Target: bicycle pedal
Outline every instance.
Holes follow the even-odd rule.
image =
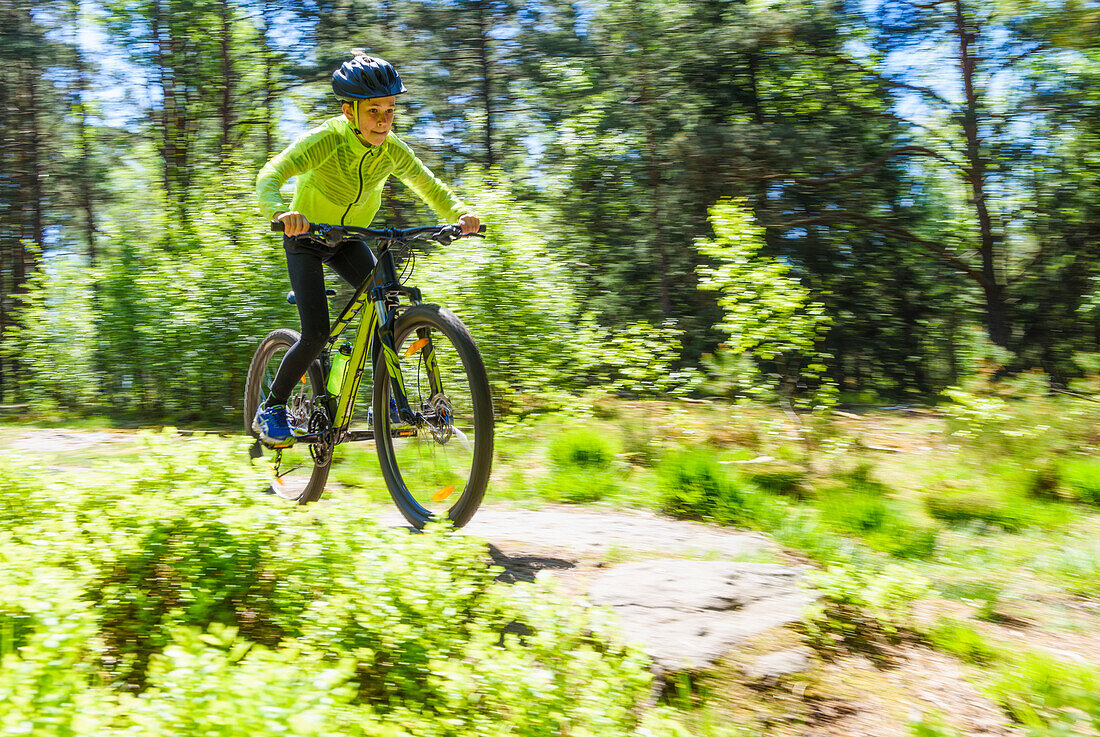
[[[269,442],[262,440],[256,441],[264,447],[270,450],[284,450],[293,446],[297,439],[292,437],[287,440],[282,442],[274,441]]]

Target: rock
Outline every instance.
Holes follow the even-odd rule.
[[[808,648],[799,647],[793,649],[775,652],[759,657],[744,669],[745,675],[752,681],[774,682],[785,676],[803,672],[810,668],[812,651]]]
[[[463,531],[490,541],[508,556],[531,555],[535,552],[558,551],[559,557],[575,560],[601,558],[617,551],[639,551],[667,556],[705,555],[720,559],[744,558],[775,550],[775,544],[763,534],[732,528],[721,528],[703,523],[669,519],[650,512],[592,511],[559,505],[549,505],[541,509],[531,510],[487,506],[479,510]],[[400,523],[395,511],[394,521]]]
[[[591,580],[587,593],[593,603],[612,607],[620,617],[624,634],[641,645],[653,658],[658,672],[703,669],[715,662],[732,647],[761,632],[799,619],[805,605],[812,601],[812,595],[800,587],[801,571],[783,565],[664,559],[622,564]]]

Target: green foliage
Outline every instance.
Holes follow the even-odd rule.
[[[996,610],[1003,593],[1003,587],[999,582],[983,578],[975,581],[966,581],[956,584],[945,586],[943,592],[945,597],[956,599],[977,607],[975,615],[979,620],[994,621],[999,617]]]
[[[1090,443],[1088,433],[1095,418],[1093,410],[1067,403],[1064,397],[1049,398],[1045,387],[1048,380],[1043,374],[1029,373],[1000,383],[974,383],[970,390],[953,387],[942,392],[951,401],[940,404],[938,408],[947,419],[946,427],[950,440],[990,461],[1011,458],[1023,467],[1031,469],[1037,474],[1026,482],[1041,494],[1051,495],[1057,483],[1058,466],[1052,460],[1081,444]]]
[[[472,194],[471,203],[491,227],[485,239],[464,239],[419,259],[412,283],[419,283],[427,301],[446,305],[459,315],[474,334],[497,395],[507,404],[510,394],[561,390],[576,386],[596,351],[595,328],[589,315],[580,327],[574,324],[581,306],[565,266],[553,258],[546,237],[548,212],[517,201],[504,177],[471,173],[465,187]]]
[[[831,403],[836,390],[825,377],[824,357],[817,348],[828,329],[830,319],[820,302],[811,301],[811,292],[792,276],[790,264],[761,256],[764,229],[754,223],[751,207],[745,201],[723,200],[710,209],[710,220],[715,232],[715,241],[697,240],[695,245],[700,254],[710,257],[717,265],[699,267],[699,289],[719,292],[718,304],[724,310],[723,321],[717,326],[727,333],[727,350],[734,356],[747,355],[754,359],[754,364],[740,364],[747,375],[739,388],[741,393],[758,396],[764,391],[792,395],[794,382],[809,381],[818,385],[815,396],[799,400],[811,406]]]
[[[1005,646],[991,643],[971,626],[961,621],[948,619],[937,622],[926,634],[929,642],[933,647],[951,654],[968,663],[981,666],[995,663],[1005,656],[1001,649]]]
[[[549,448],[549,457],[557,468],[574,468],[595,472],[609,471],[615,456],[615,449],[605,433],[586,428],[573,430],[557,436],[551,441]]]
[[[988,693],[1014,720],[1027,728],[1029,734],[1044,737],[1063,734],[1085,734],[1084,730],[1100,731],[1100,674],[1093,666],[1061,662],[1049,656],[1036,653],[1027,653],[1015,660],[988,689]]]
[[[924,497],[924,503],[931,516],[942,521],[952,524],[977,520],[998,526],[1010,532],[1020,530],[1026,524],[1003,499],[990,491],[955,489],[945,487],[938,490],[929,490]]]
[[[797,498],[803,497],[804,492],[804,485],[807,478],[807,472],[805,468],[794,464],[787,464],[779,462],[774,462],[766,464],[752,464],[748,466],[744,475],[758,487],[766,492]]]
[[[849,533],[862,534],[881,530],[892,513],[885,500],[879,497],[866,494],[833,491],[825,495],[821,500],[823,518]]]
[[[258,492],[262,475],[236,459],[245,456],[239,442],[203,437],[185,440],[161,435],[146,438],[144,465],[113,468],[110,476],[90,475],[74,488],[73,476],[16,481],[16,474],[2,473],[3,491],[23,501],[0,528],[0,725],[53,734],[253,734],[274,731],[311,735],[485,735],[581,733],[615,735],[637,734],[643,722],[661,733],[675,733],[674,720],[643,715],[652,679],[644,655],[616,640],[610,620],[570,603],[547,586],[498,585],[483,542],[436,527],[420,535],[379,527],[353,496],[322,509],[300,510]]]
[[[104,733],[113,705],[108,693],[93,688],[98,679],[96,659],[101,646],[96,637],[97,617],[84,596],[83,582],[69,572],[54,566],[30,567],[28,548],[14,544],[0,532],[0,726],[6,731],[18,730],[35,734],[91,735]]]
[[[613,495],[622,488],[618,479],[611,473],[594,473],[574,467],[569,468],[555,468],[543,482],[543,496],[550,501],[557,501],[574,504],[596,503]]]
[[[1070,537],[1054,552],[1043,557],[1040,562],[1042,568],[1050,573],[1070,593],[1084,597],[1095,597],[1100,588],[1100,542],[1093,535]]]
[[[272,651],[240,637],[235,629],[212,625],[208,631],[174,628],[171,642],[151,659],[145,691],[138,697],[123,696],[119,701],[133,727],[147,733],[240,735],[279,732],[320,737],[335,734],[386,736],[406,733],[386,724],[369,709],[355,704],[354,660],[328,661],[309,657],[309,653],[291,645]]]
[[[630,396],[659,396],[666,393],[683,394],[698,384],[698,376],[691,370],[673,368],[680,360],[682,351],[681,338],[683,333],[674,320],[666,320],[660,324],[644,322],[632,322],[620,327],[600,328],[597,333],[598,374],[590,379],[592,383],[618,393]]]
[[[961,734],[956,730],[944,724],[943,720],[938,716],[923,716],[919,719],[915,721],[911,721],[908,726],[910,737],[961,737]]]
[[[771,520],[781,503],[765,494],[741,476],[727,472],[709,452],[695,450],[681,450],[667,454],[658,465],[661,510],[676,517],[710,520],[724,524],[756,526]]]
[[[243,166],[221,169],[222,176],[206,195],[201,213],[185,230],[156,215],[161,204],[153,195],[148,216],[119,204],[104,224],[114,234],[112,249],[95,272],[82,271],[70,262],[59,261],[59,269],[42,271],[36,279],[13,350],[26,358],[25,375],[33,398],[79,412],[94,411],[211,423],[238,418],[247,363],[260,339],[272,328],[297,322],[295,311],[285,303],[285,264],[278,238],[265,232],[252,206],[254,175]]]
[[[815,508],[805,507],[791,507],[770,526],[769,532],[779,543],[799,551],[818,563],[825,564],[835,563],[850,560],[852,553],[853,543],[835,532],[833,528],[824,523],[819,512]]]
[[[1066,458],[1057,465],[1057,471],[1059,478],[1075,500],[1091,505],[1100,507],[1100,460],[1091,458],[1085,459]]]
[[[1064,525],[1067,516],[1056,508],[1037,501],[1029,501],[1011,492],[999,493],[993,489],[942,482],[936,486],[925,491],[923,500],[928,513],[934,518],[950,524],[978,521],[999,527],[1009,532],[1017,532],[1027,527],[1035,526],[1047,529]],[[996,484],[995,480],[986,483]]]
[[[572,503],[582,503],[598,501],[613,493],[618,486],[612,467],[616,453],[615,447],[606,434],[590,429],[583,428],[568,431],[553,438],[550,443],[548,452],[552,467],[552,472],[548,480],[550,497]]]
[[[822,495],[820,502],[822,521],[840,532],[861,537],[872,548],[899,557],[926,558],[934,554],[936,538],[935,530],[926,525],[911,519],[899,509],[897,505],[884,497],[865,491],[858,486],[854,489],[832,490]]]
[[[815,648],[832,651],[842,646],[873,650],[884,642],[895,642],[902,636],[915,630],[913,604],[931,591],[931,581],[910,567],[892,563],[880,568],[858,562],[853,564],[839,563],[827,565],[824,570],[811,572],[806,581],[818,595],[818,600],[807,609],[802,621],[807,639]]]
[[[487,239],[465,239],[420,259],[417,271],[426,299],[450,306],[472,329],[491,377],[507,408],[511,394],[534,394],[556,390],[579,390],[592,385],[632,395],[658,395],[685,387],[692,380],[691,373],[673,370],[680,356],[680,331],[672,320],[658,325],[636,321],[613,327],[600,326],[578,296],[578,286],[563,262],[554,258],[547,239],[549,212],[518,201],[507,178],[501,173],[487,174],[471,171],[465,184],[480,215],[492,226]]]
[[[94,358],[97,349],[96,316],[93,299],[95,275],[74,258],[59,255],[48,269],[38,270],[31,278],[22,305],[22,324],[12,331],[0,353],[19,360],[23,368],[20,379],[24,396],[42,411],[58,408],[71,411],[100,402],[98,388],[103,380]]]
[[[1006,432],[1013,418],[1007,401],[1001,397],[980,395],[955,387],[950,387],[940,392],[951,401],[940,408],[950,420],[949,429],[952,435],[965,436],[991,429],[998,432]]]
[[[928,558],[935,552],[936,529],[917,517],[889,496],[890,489],[874,477],[872,464],[862,459],[851,466],[836,470],[815,490],[821,521],[830,528],[842,534],[856,536],[873,549],[901,558]]]

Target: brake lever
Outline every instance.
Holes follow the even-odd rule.
[[[343,238],[340,230],[335,226],[325,225],[317,228],[317,233],[329,248],[335,248]]]
[[[465,237],[485,237],[484,232],[486,228],[483,223],[477,232],[465,234],[462,233],[458,225],[449,225],[444,227],[438,232],[432,235],[431,239],[443,245],[448,245],[454,240]]]

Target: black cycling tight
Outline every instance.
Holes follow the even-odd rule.
[[[301,338],[286,353],[277,372],[266,405],[285,404],[294,388],[325,345],[330,331],[328,303],[325,293],[322,263],[328,264],[335,272],[352,286],[357,287],[371,275],[377,261],[369,246],[360,240],[345,241],[335,252],[318,250],[294,238],[284,237],[284,244],[289,275],[301,321]]]

